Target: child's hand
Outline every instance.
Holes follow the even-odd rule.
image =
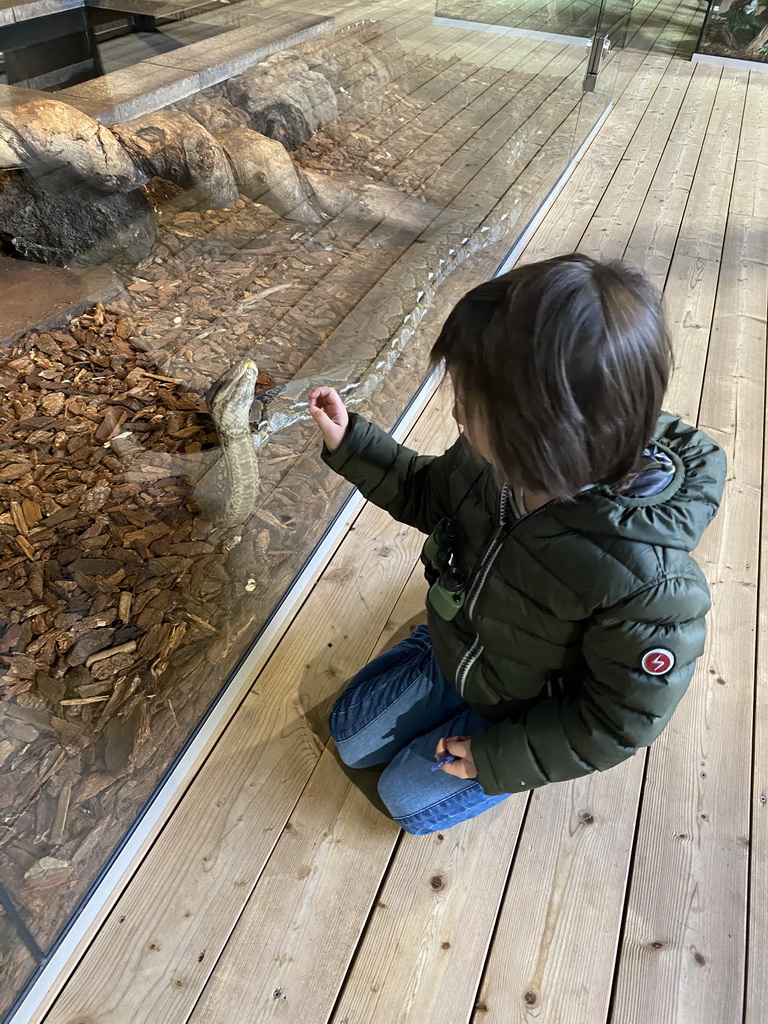
[[[308,396],[308,403],[310,414],[322,432],[324,442],[328,450],[332,452],[338,448],[345,436],[349,425],[349,416],[347,410],[335,389],[325,386],[319,386],[311,390]]]
[[[453,754],[457,759],[451,763],[441,766],[441,770],[446,773],[462,779],[472,779],[477,777],[477,769],[471,754],[471,738],[466,736],[456,736],[439,739],[436,750],[436,758],[445,753]]]

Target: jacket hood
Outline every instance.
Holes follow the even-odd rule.
[[[674,415],[662,414],[652,440],[670,458],[675,470],[667,486],[657,494],[647,497],[632,497],[615,493],[610,487],[598,485],[575,500],[553,511],[554,516],[563,526],[596,536],[621,537],[649,544],[691,551],[696,547],[705,529],[716,513],[722,497],[726,471],[726,454],[708,435],[686,424]]]

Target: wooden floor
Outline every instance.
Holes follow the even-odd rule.
[[[361,772],[353,785],[326,744],[325,710],[347,677],[408,627],[423,607],[424,585],[417,558],[422,538],[367,505],[349,530],[235,715],[44,1019],[47,1024],[255,1024],[272,1020],[319,1024],[673,1024],[761,1024],[768,999],[765,953],[768,928],[768,692],[756,684],[768,629],[768,603],[759,588],[767,310],[768,77],[653,56],[632,77],[603,129],[521,257],[525,262],[576,249],[605,258],[624,257],[641,266],[664,290],[678,363],[666,407],[698,423],[723,445],[731,459],[725,506],[696,553],[713,587],[709,642],[687,697],[655,746],[608,773],[516,796],[475,821],[428,838],[403,835],[368,798],[373,776]],[[423,452],[440,452],[454,435],[448,395],[438,392],[414,427],[408,443]]]

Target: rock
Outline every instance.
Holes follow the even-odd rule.
[[[120,265],[134,265],[148,254],[155,238],[156,225],[151,206],[141,190],[106,195],[84,183],[68,183],[56,173],[37,178],[24,171],[0,171],[0,235],[22,256],[33,261],[58,266],[86,267],[109,262]]]
[[[338,110],[333,87],[324,75],[311,69],[293,52],[281,52],[256,65],[248,71],[231,79],[226,86],[231,102],[249,113],[251,129],[280,142],[289,150],[299,148],[321,125],[337,119]]]

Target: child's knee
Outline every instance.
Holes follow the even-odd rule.
[[[364,769],[372,767],[377,764],[376,757],[371,755],[361,755],[349,749],[348,745],[343,742],[336,742],[336,747],[338,755],[342,762],[348,767],[355,769]]]
[[[328,722],[330,735],[334,742],[340,760],[347,766],[354,769],[365,769],[382,765],[383,761],[379,750],[368,750],[360,740],[360,735],[347,735],[346,730],[340,727],[338,719],[332,710]]]
[[[389,764],[378,780],[378,792],[389,814],[398,825],[411,834],[427,834],[441,830],[439,822],[424,814],[422,805],[425,801],[426,794],[414,793],[412,786],[407,785],[397,764]]]

